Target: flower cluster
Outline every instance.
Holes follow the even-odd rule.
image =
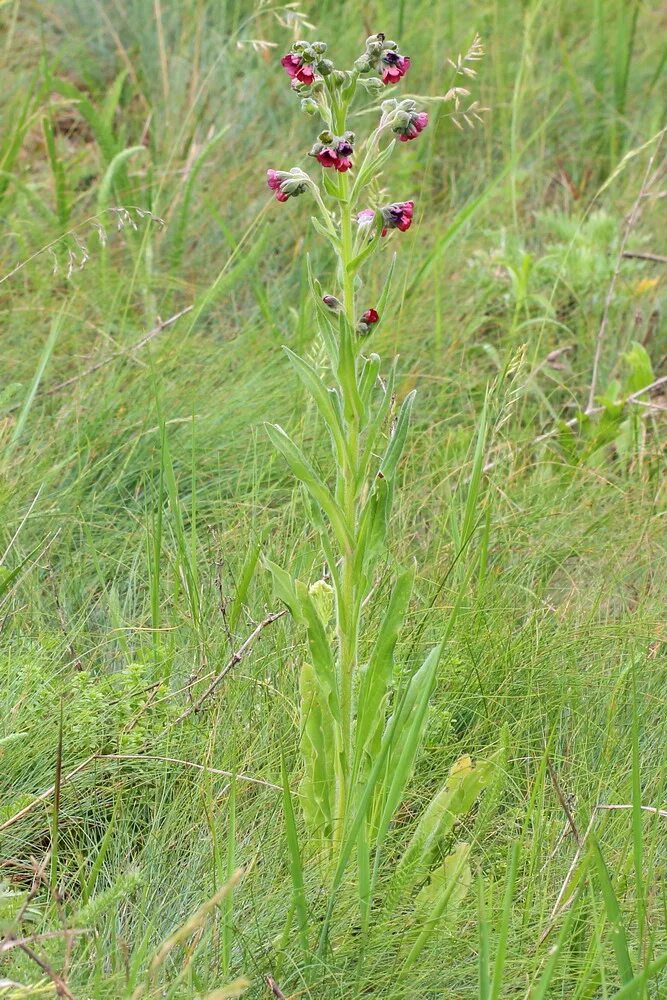
[[[375,71],[381,77],[382,83],[386,85],[398,83],[401,78],[406,74],[411,64],[410,58],[399,53],[397,43],[386,39],[385,34],[379,33],[368,38],[366,42],[366,52],[355,63],[355,68],[361,73]]]
[[[309,155],[315,157],[324,168],[333,168],[339,172],[345,172],[351,168],[352,164],[350,157],[353,151],[354,133],[347,131],[341,136],[336,136],[325,130],[318,136],[318,140],[311,149]]]
[[[274,191],[276,199],[281,202],[285,202],[291,197],[295,197],[305,192],[308,186],[308,177],[298,168],[293,168],[289,171],[279,171],[272,169],[267,170],[267,183],[269,188]]]
[[[326,43],[320,42],[311,43],[304,41],[296,41],[292,47],[291,51],[281,59],[281,63],[292,80],[307,86],[312,85],[316,78],[316,72],[322,76],[326,76],[333,71],[333,64],[330,60],[323,58],[327,48]]]
[[[397,229],[403,232],[407,231],[412,223],[414,207],[414,201],[391,203],[379,209],[380,220],[382,224],[381,236],[385,237],[390,229]],[[363,209],[357,216],[357,223],[363,227],[370,226],[377,221],[377,212],[372,209]]]

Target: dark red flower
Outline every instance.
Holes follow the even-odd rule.
[[[383,52],[381,59],[382,66],[381,71],[382,82],[386,85],[397,83],[407,72],[411,65],[411,61],[409,57],[400,55],[399,53],[390,49]]]
[[[404,142],[409,141],[417,137],[428,125],[428,115],[425,111],[418,113],[414,113],[410,115],[410,121],[405,125],[397,126],[394,130],[399,136],[399,140]]]
[[[345,172],[352,167],[351,155],[353,152],[352,133],[346,133],[344,137],[337,137],[329,132],[324,132],[310,151],[310,155],[314,156],[324,168],[333,168],[339,172]]]
[[[412,224],[414,205],[413,200],[408,202],[394,203],[382,209],[383,218],[386,224],[387,228],[396,228],[403,232],[408,230]]]
[[[379,315],[375,309],[371,308],[364,312],[361,318],[367,325],[373,325],[379,321]]]
[[[267,183],[270,189],[274,191],[276,199],[281,202],[286,202],[290,196],[281,190],[282,177],[280,172],[273,169],[267,169]]]
[[[315,73],[312,66],[305,63],[302,57],[295,53],[288,53],[281,59],[281,63],[290,77],[304,84],[309,85],[313,83],[315,77]]]

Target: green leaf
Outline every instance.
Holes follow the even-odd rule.
[[[340,239],[330,230],[321,223],[315,216],[311,216],[311,221],[316,231],[330,242],[334,250],[338,254],[340,251]]]
[[[434,797],[422,815],[391,879],[387,894],[386,906],[390,910],[411,891],[412,887],[426,877],[440,842],[451,830],[456,820],[468,812],[484,787],[489,783],[493,770],[493,761],[487,761],[474,764],[469,756],[463,756],[451,767],[447,782]]]
[[[624,393],[629,395],[637,392],[645,388],[655,380],[655,376],[650,356],[642,344],[638,342],[633,342],[629,351],[623,355],[623,359],[629,370],[623,386]]]
[[[412,407],[416,394],[416,390],[412,390],[405,398],[401,406],[394,430],[380,465],[380,471],[388,480],[392,480],[405,445]]]
[[[301,603],[296,588],[297,581],[287,572],[269,559],[263,556],[262,561],[263,566],[271,573],[275,597],[287,606],[293,619],[298,623],[304,624],[305,620],[302,612]]]
[[[108,206],[114,183],[117,178],[121,178],[121,183],[124,176],[125,166],[126,162],[133,156],[139,153],[146,153],[146,147],[142,145],[137,145],[125,149],[117,153],[110,162],[99,186],[97,198],[97,212],[100,213],[104,212]]]
[[[413,565],[398,577],[367,665],[362,671],[358,702],[359,707],[356,731],[356,762],[359,767],[363,754],[369,753],[371,761],[379,749],[385,716],[385,703],[389,692],[394,666],[394,652],[399,633],[404,621],[414,582],[415,570]]]
[[[366,185],[370,183],[381,171],[391,156],[394,149],[396,140],[392,140],[376,157],[368,162],[364,161],[354,182],[350,196],[350,202],[353,206],[360,193]]]
[[[423,925],[406,959],[402,969],[402,975],[414,964],[444,916],[453,921],[462,901],[468,892],[472,881],[472,875],[468,860],[471,845],[462,843],[445,860],[441,869],[434,873],[430,882],[420,894],[417,900],[418,911],[422,917]],[[424,911],[428,911],[428,916],[424,917]]]
[[[333,652],[327,636],[325,626],[319,614],[316,606],[305,584],[298,580],[296,584],[296,591],[300,602],[303,619],[306,625],[310,653],[314,669],[326,699],[326,705],[335,723],[339,725],[341,717],[337,675]]]
[[[334,765],[333,756],[335,743],[331,717],[326,701],[322,697],[322,688],[313,666],[307,662],[303,662],[300,674],[300,705],[301,739],[300,745],[304,763],[304,774],[301,782],[299,799],[305,822],[311,834],[325,841],[330,838],[333,828],[332,816],[333,806],[333,781]]]
[[[370,403],[373,390],[376,386],[380,368],[381,359],[377,354],[373,353],[365,359],[359,380],[359,394],[366,409],[368,410]]]
[[[304,483],[313,497],[320,505],[328,517],[340,545],[344,548],[351,548],[352,544],[349,532],[342,509],[336,502],[328,489],[320,479],[302,452],[281,427],[277,424],[266,424],[267,433],[272,443],[281,453],[288,463],[293,473],[299,481]]]
[[[340,418],[340,414],[333,402],[331,394],[314,368],[306,361],[284,345],[283,348],[302,383],[311,395],[328,429],[339,466],[344,466],[347,452],[343,428]]]
[[[397,256],[396,252],[394,252],[391,261],[381,294],[376,307],[378,313],[381,321],[388,299],[391,287]]]
[[[308,953],[308,914],[299,842],[291,793],[284,759],[281,755],[281,774],[283,790],[283,804],[285,819],[288,850],[289,867],[292,885],[293,900],[297,915],[300,942],[304,953]]]
[[[590,841],[590,849],[597,872],[607,917],[610,927],[610,935],[622,984],[627,985],[632,981],[634,974],[630,957],[627,937],[619,904],[605,863],[596,839],[591,834]]]
[[[230,631],[233,633],[239,618],[242,606],[246,600],[249,587],[255,571],[261,550],[261,542],[257,541],[252,543],[247,552],[236,584],[234,596],[227,613],[227,621]]]

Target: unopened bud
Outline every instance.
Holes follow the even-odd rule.
[[[323,76],[327,76],[334,71],[334,65],[332,61],[328,59],[321,59],[317,64],[317,69],[319,73]]]
[[[318,109],[318,106],[316,101],[309,97],[301,99],[301,110],[308,115],[312,115],[316,113]]]
[[[327,294],[323,296],[322,300],[326,307],[333,312],[341,312],[343,309],[343,305],[335,296]]]
[[[384,90],[384,85],[381,79],[377,77],[370,77],[365,79],[360,79],[359,82],[369,94],[375,95]]]
[[[343,86],[347,83],[348,79],[348,75],[343,71],[337,70],[333,70],[335,71],[331,74],[333,82],[336,86]]]
[[[312,48],[315,53],[319,55],[323,55],[327,49],[327,44],[321,41],[317,41],[312,43]]]

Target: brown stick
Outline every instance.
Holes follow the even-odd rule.
[[[160,320],[157,325],[133,345],[128,348],[117,351],[81,372],[38,393],[36,398],[51,396],[84,378],[89,376],[117,359],[131,354],[142,347],[165,329],[172,325],[178,320],[192,311],[194,306],[190,305],[166,320]],[[5,412],[12,412],[20,408],[24,404],[16,403]]]
[[[636,259],[654,262],[657,263],[667,264],[667,256],[663,256],[647,252],[642,252],[624,251],[621,256],[626,259]]]
[[[71,1000],[76,1000],[64,981],[51,967],[47,962],[38,955],[26,944],[23,943],[18,946],[34,963],[38,965],[53,982],[58,996],[63,996]]]
[[[283,617],[287,614],[287,608],[270,614],[260,622],[244,642],[232,656],[221,672],[216,676],[199,699],[175,720],[174,725],[179,723],[192,714],[200,711],[201,707],[206,700],[215,690],[224,678],[241,660],[256,639],[266,627]]]

